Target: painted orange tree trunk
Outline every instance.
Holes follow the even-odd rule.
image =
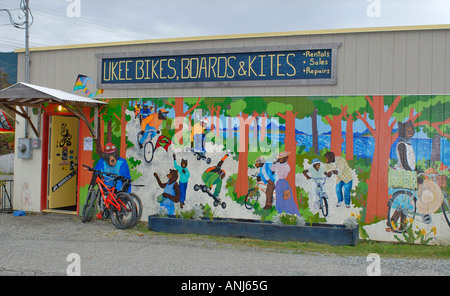
[[[285,115],[278,113],[277,115],[285,120],[285,151],[289,151],[291,153],[288,158],[288,164],[290,168],[290,171],[286,179],[291,187],[294,196],[294,200],[298,208],[299,207],[297,199],[296,186],[295,177],[297,145],[295,134],[295,119],[298,113],[293,113],[293,111],[286,111]]]
[[[239,120],[239,133],[240,137],[239,144],[239,153],[238,168],[236,189],[237,197],[245,196],[248,191],[248,184],[247,180],[248,178],[248,171],[249,135],[249,127],[255,117],[250,117],[249,114],[242,113],[242,115],[238,116]]]
[[[210,126],[211,132],[214,132],[215,130],[215,114],[216,108],[213,103],[213,105],[207,107],[210,112]]]
[[[221,106],[215,106],[214,104],[212,105],[207,107],[210,112],[210,120],[211,132],[213,132],[214,136],[217,137],[220,135],[220,112],[222,108]]]
[[[103,119],[104,116],[107,112],[108,105],[103,105],[105,106],[100,107],[98,113],[98,122],[97,139],[95,140],[96,146],[96,152],[99,156],[100,155],[102,154],[103,146],[106,144],[104,139],[105,135],[104,131],[105,123]],[[108,99],[103,102],[109,103],[112,99]]]
[[[195,104],[185,112],[184,111],[184,98],[182,97],[176,97],[175,100],[174,104],[170,103],[166,100],[164,100],[165,103],[173,108],[175,112],[175,138],[178,140],[179,144],[183,144],[183,137],[182,133],[183,127],[183,122],[186,116],[193,112],[193,110],[199,106],[199,101],[200,103],[201,98],[199,97],[196,104]]]
[[[366,99],[373,111],[374,123],[372,127],[368,121],[368,113],[365,111],[363,115],[357,110],[357,118],[363,121],[363,122],[371,133],[375,141],[375,147],[372,162],[371,170],[369,179],[367,180],[368,188],[366,215],[365,221],[369,222],[376,218],[386,218],[388,195],[388,165],[390,153],[390,149],[395,138],[392,134],[392,130],[396,123],[396,119],[390,124],[389,122],[395,109],[402,97],[398,96],[385,112],[384,100],[384,96],[374,96],[371,98],[366,95]]]
[[[83,149],[79,149],[78,161],[80,170],[81,164],[87,165],[93,167],[94,161],[92,155],[92,151]],[[90,182],[92,175],[81,171],[78,175],[78,186],[84,186]],[[87,137],[93,137],[89,129],[82,123],[80,126],[79,139],[83,139]],[[87,118],[91,124],[94,120],[95,113],[91,119],[90,116],[90,107],[83,107],[83,112],[86,118]]]
[[[348,114],[348,115],[343,117],[345,118],[347,123],[346,128],[346,160],[352,160],[354,157],[353,149],[354,147],[353,122],[353,118],[352,114]]]
[[[341,156],[343,139],[342,136],[342,118],[347,114],[347,110],[348,106],[343,106],[342,109],[341,113],[338,115],[334,115],[331,117],[327,115],[325,118],[327,122],[331,127],[331,131],[330,148],[333,153],[337,156]]]
[[[121,112],[120,117],[115,113],[113,114],[115,118],[119,121],[121,129],[120,146],[120,155],[122,158],[126,158],[126,138],[127,140],[126,133],[126,128],[127,122],[126,117],[127,101],[124,100],[124,101],[121,106]]]
[[[218,137],[220,136],[220,113],[222,108],[221,106],[217,106],[216,110],[215,119],[215,136]]]

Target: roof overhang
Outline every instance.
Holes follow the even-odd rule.
[[[84,97],[45,87],[20,82],[0,91],[0,105],[12,111],[27,120],[37,137],[40,137],[39,132],[35,127],[24,108],[29,107],[37,108],[41,109],[45,103],[55,103],[61,105],[86,123],[94,138],[96,138],[98,119],[98,106],[107,104],[107,103],[90,98]],[[94,128],[91,125],[82,110],[82,107],[95,107]],[[20,110],[15,109],[16,105]]]

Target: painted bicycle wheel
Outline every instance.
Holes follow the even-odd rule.
[[[256,188],[250,188],[245,198],[245,207],[250,210],[251,209],[255,206],[259,199],[260,194],[259,190],[256,190]]]
[[[328,215],[328,204],[327,200],[323,195],[321,198],[321,210],[324,217],[327,217]]]
[[[111,212],[111,219],[113,224],[119,229],[125,229],[130,228],[135,221],[137,214],[137,209],[132,197],[128,193],[120,192],[116,195],[116,199],[121,207],[110,206]]]
[[[442,205],[441,204],[441,209],[449,227],[450,227],[450,195],[449,195],[446,193],[444,193],[444,197]]]
[[[144,145],[144,158],[147,163],[149,163],[153,160],[154,152],[154,146],[152,142],[151,141],[147,141]]]
[[[414,195],[411,191],[405,190],[399,190],[394,193],[392,197],[388,203],[387,222],[387,226],[391,228],[394,232],[401,233],[407,230],[413,222],[415,218],[416,210],[416,199]]]
[[[136,213],[137,213],[135,221],[130,225],[130,227],[134,227],[140,220],[142,216],[143,206],[142,207],[142,202],[140,198],[137,194],[133,193],[129,193],[129,194],[133,200],[134,203],[136,208]]]
[[[83,223],[91,221],[96,211],[96,207],[98,202],[98,200],[100,193],[96,185],[92,186],[93,185],[89,185],[88,193],[87,196],[86,201],[83,207],[82,212],[82,221]]]

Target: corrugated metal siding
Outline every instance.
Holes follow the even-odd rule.
[[[101,53],[108,53],[223,48],[300,44],[343,43],[338,50],[337,71],[337,85],[315,86],[258,87],[153,89],[105,90],[103,97],[129,97],[220,96],[270,96],[315,95],[416,94],[448,94],[450,90],[450,29],[440,29],[436,30],[398,31],[291,36],[213,40],[157,43],[146,44],[37,51],[31,51],[31,66],[30,83],[49,87],[71,92],[78,74],[85,74],[97,80],[97,61],[95,55]],[[24,53],[19,53],[18,81],[24,81]]]

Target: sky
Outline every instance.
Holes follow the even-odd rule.
[[[30,47],[38,47],[106,42],[217,35],[248,33],[278,32],[325,29],[442,24],[450,24],[450,0],[157,0],[30,0],[30,7],[34,20],[30,30]],[[10,24],[8,14],[4,11],[0,11],[0,52],[8,52],[25,47],[25,30],[16,28]],[[0,9],[9,9],[15,22],[20,22],[24,20],[20,7],[20,0],[0,0]]]

